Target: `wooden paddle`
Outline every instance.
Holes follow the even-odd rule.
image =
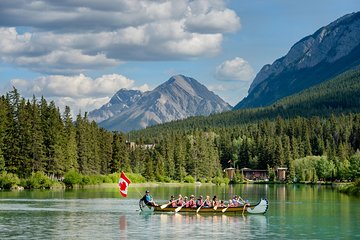
[[[223,214],[226,210],[227,210],[229,206],[224,209],[222,209]]]
[[[204,205],[205,201],[204,201],[201,206],[197,209],[196,213],[198,213],[203,205]]]
[[[216,205],[213,209],[216,211],[218,207],[218,205]]]
[[[169,203],[161,205],[160,208],[163,209],[165,208],[173,202],[169,202]]]
[[[184,203],[184,205],[177,207],[175,210],[175,212],[179,212],[182,208],[182,207],[186,205]]]
[[[179,198],[175,200],[174,200],[166,204],[160,206],[161,209],[163,209],[167,207],[167,206],[171,204],[175,201],[175,203],[178,199],[179,200]]]

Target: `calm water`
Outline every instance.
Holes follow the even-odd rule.
[[[275,185],[240,185],[219,187],[215,186],[149,187],[152,195],[160,203],[164,203],[171,194],[196,195],[216,195],[221,199],[227,199],[234,194],[238,194],[252,202],[256,202],[262,197],[268,197],[270,205],[268,212],[264,215],[215,215],[175,214],[171,213],[146,215],[139,214],[138,207],[138,199],[146,188],[130,185],[128,198],[122,198],[119,194],[115,184],[114,188],[98,188],[81,190],[0,192],[0,239],[172,239],[342,239],[360,239],[360,198],[350,197],[339,193],[330,187],[319,186]]]

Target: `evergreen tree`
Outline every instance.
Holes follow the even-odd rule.
[[[63,147],[64,151],[64,172],[68,172],[70,170],[77,170],[79,166],[78,167],[77,156],[77,148],[76,135],[76,131],[75,127],[72,122],[73,120],[72,121],[71,111],[69,106],[66,106],[65,109],[63,119],[64,125],[63,129],[64,135]]]

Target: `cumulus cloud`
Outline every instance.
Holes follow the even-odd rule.
[[[227,81],[237,80],[240,81],[250,81],[254,79],[255,73],[249,63],[242,58],[238,57],[234,58],[235,59],[225,61],[216,68],[216,78],[220,80]]]
[[[96,109],[109,101],[111,96],[115,94],[120,88],[135,89],[143,91],[148,91],[150,87],[146,84],[139,86],[135,86],[135,81],[121,75],[115,74],[106,75],[93,79],[80,73],[79,75],[73,76],[53,75],[40,77],[32,81],[21,79],[14,79],[10,81],[10,84],[18,89],[23,96],[28,98],[32,96],[33,94],[38,97],[43,96],[49,100],[53,100],[62,110],[66,105],[70,107],[76,115],[80,110],[84,112]]]
[[[94,69],[101,69],[114,66],[124,61],[135,60],[178,60],[215,55],[221,50],[223,34],[237,31],[240,27],[240,19],[233,10],[227,8],[225,1],[204,0],[200,1],[184,0],[162,1],[140,0],[106,0],[102,1],[84,0],[64,0],[60,1],[40,0],[35,1],[23,0],[1,0],[0,5],[0,57],[3,62],[15,64],[22,67],[43,73],[52,74],[66,74],[70,75]]]

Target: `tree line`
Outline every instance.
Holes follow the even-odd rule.
[[[87,119],[87,114],[79,114],[73,119],[67,106],[62,114],[53,102],[48,103],[44,98],[27,100],[21,97],[17,90],[14,89],[0,98],[0,172],[14,173],[21,178],[28,178],[35,172],[41,172],[53,179],[62,179],[67,172],[74,171],[84,175],[109,174],[121,171],[140,174],[148,181],[216,181],[223,178],[223,169],[230,166],[239,169],[245,167],[256,169],[272,169],[277,166],[288,167],[290,180],[295,178],[301,181],[348,179],[358,178],[360,170],[360,114],[333,115],[322,117],[301,117],[285,118],[279,116],[273,120],[265,119],[236,125],[198,128],[165,128],[160,126],[156,132],[145,130],[131,133],[131,139],[124,133],[107,131]],[[129,141],[136,141],[136,147],[130,148]],[[149,149],[145,144],[155,144]]]

